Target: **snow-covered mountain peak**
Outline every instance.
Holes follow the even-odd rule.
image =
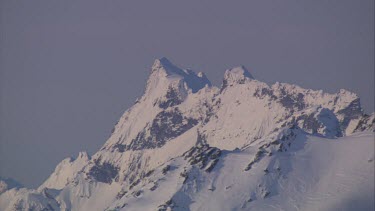
[[[179,76],[183,77],[186,73],[183,70],[176,66],[167,59],[168,58],[163,57],[159,59],[157,59],[155,60],[153,65],[152,66],[152,73],[160,71],[165,76]]]
[[[187,69],[182,69],[178,67],[168,60],[168,59],[164,57],[159,59],[156,59],[151,69],[151,73],[148,79],[147,84],[145,96],[154,97],[158,98],[165,95],[169,92],[178,95],[183,98],[190,92],[195,93],[207,85],[211,87],[211,83],[205,75],[201,73],[197,75],[193,70]]]
[[[249,72],[245,66],[241,65],[242,66],[239,66],[226,70],[224,75],[224,79],[231,80],[229,79],[236,80],[241,80],[245,78],[247,78],[254,79],[254,78],[250,72]]]

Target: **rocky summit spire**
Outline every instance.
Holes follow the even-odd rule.
[[[206,76],[202,73],[197,74],[193,71],[189,69],[182,69],[178,67],[171,62],[167,58],[163,57],[155,60],[152,69],[151,73],[148,80],[148,86],[152,84],[159,83],[161,77],[164,78],[163,83],[168,83],[171,81],[178,79],[183,81],[187,86],[194,93],[207,85],[211,87],[211,83]],[[152,87],[154,88],[157,86],[155,85]]]
[[[232,81],[237,82],[243,80],[247,78],[251,79],[255,79],[254,78],[246,68],[247,67],[241,66],[237,66],[239,67],[236,67],[226,70],[224,75],[224,79],[229,80],[227,81]]]
[[[187,74],[184,71],[169,61],[167,58],[163,57],[159,59],[157,59],[155,60],[153,65],[152,68],[152,73],[156,71],[160,71],[165,73],[167,75],[165,76],[172,75],[178,75],[182,77],[183,77]]]
[[[224,76],[222,87],[222,90],[228,86],[229,85],[238,84],[242,84],[247,80],[249,80],[254,79],[254,78],[249,71],[245,67],[241,65],[241,66],[236,67],[226,70]]]

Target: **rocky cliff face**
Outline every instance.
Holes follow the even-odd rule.
[[[244,66],[226,70],[221,88],[213,87],[204,74],[178,68],[165,58],[154,61],[144,94],[123,115],[115,126],[112,134],[100,150],[91,157],[84,153],[80,154],[77,159],[65,159],[58,165],[53,173],[38,190],[15,189],[0,195],[0,207],[9,210],[34,207],[41,210],[94,210],[141,210],[146,207],[161,210],[174,209],[178,210],[191,209],[199,210],[194,201],[202,199],[219,187],[214,183],[223,175],[233,174],[229,178],[241,178],[262,162],[262,166],[271,166],[253,173],[259,181],[241,180],[243,187],[249,187],[248,192],[231,201],[228,206],[241,199],[241,208],[246,209],[251,201],[263,199],[280,194],[278,182],[291,171],[291,161],[285,161],[288,152],[302,150],[310,136],[329,140],[364,131],[374,131],[374,114],[368,115],[364,114],[357,95],[345,90],[332,94],[302,88],[295,85],[280,83],[269,85],[254,78]],[[229,183],[224,189],[229,191],[245,191]],[[225,159],[234,159],[232,168]],[[221,195],[216,193],[212,195],[220,199]],[[158,195],[155,190],[162,191],[163,195]],[[288,170],[283,171],[277,162]],[[277,157],[270,159],[275,153]],[[13,199],[5,202],[8,197]]]

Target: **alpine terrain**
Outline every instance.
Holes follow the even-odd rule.
[[[17,210],[195,210],[374,210],[374,113],[370,115],[364,113],[357,95],[343,89],[334,94],[302,88],[296,85],[281,83],[269,85],[254,78],[246,68],[241,66],[226,70],[221,87],[212,86],[205,73],[179,68],[165,58],[154,61],[144,94],[121,117],[115,126],[111,135],[98,152],[90,156],[84,152],[79,153],[78,158],[65,158],[44,183],[37,189],[29,189],[10,184],[5,179],[0,182],[0,210],[8,211]]]

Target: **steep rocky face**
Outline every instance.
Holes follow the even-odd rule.
[[[157,103],[161,109],[166,109],[166,108],[175,106],[181,104],[183,101],[182,96],[180,96],[177,90],[171,87],[169,87],[164,99]]]
[[[175,109],[163,111],[158,114],[152,122],[151,125],[147,125],[146,128],[139,133],[136,138],[131,141],[127,148],[129,150],[136,150],[151,149],[155,148],[162,147],[167,141],[177,137],[183,133],[190,129],[198,123],[196,119],[185,117],[176,107]]]
[[[118,180],[119,170],[120,169],[109,162],[101,162],[101,160],[100,159],[96,159],[95,161],[94,159],[94,164],[90,167],[88,173],[87,171],[87,176],[91,179],[99,182],[106,183],[110,183],[115,180]]]
[[[221,150],[215,147],[210,147],[206,142],[205,138],[202,134],[198,133],[197,142],[197,144],[189,150],[187,151],[183,154],[184,158],[184,159],[188,160],[189,164],[198,166],[198,168],[203,169],[208,173],[212,171],[218,162],[220,157],[222,153]]]
[[[361,118],[364,114],[362,109],[360,105],[360,99],[358,98],[354,100],[348,105],[348,106],[342,109],[337,112],[338,115],[341,116],[340,125],[342,130],[345,130],[348,126],[351,120]]]
[[[358,119],[358,123],[357,123],[353,132],[370,131],[375,132],[375,113],[373,113],[370,115],[365,114]]]
[[[204,74],[182,69],[176,66],[163,57],[154,62],[146,87],[144,95],[136,101],[134,105],[126,111],[115,126],[112,134],[100,150],[91,157],[84,153],[80,153],[77,159],[66,158],[58,165],[53,173],[37,191],[13,192],[10,196],[19,195],[19,201],[13,201],[14,206],[28,206],[24,198],[36,195],[34,203],[41,207],[46,208],[79,210],[88,209],[94,204],[101,208],[119,210],[140,208],[131,206],[152,194],[153,198],[148,200],[155,202],[160,210],[187,206],[195,200],[195,194],[208,192],[218,197],[222,191],[230,191],[236,188],[233,184],[226,184],[223,190],[214,192],[220,185],[215,181],[226,180],[219,175],[227,175],[222,169],[237,172],[242,185],[251,189],[250,194],[245,196],[244,209],[257,199],[264,199],[277,195],[277,190],[271,189],[282,181],[282,172],[279,168],[257,170],[257,166],[262,165],[266,162],[271,166],[278,162],[290,164],[283,153],[302,149],[305,142],[298,143],[299,139],[306,141],[311,136],[333,139],[357,132],[373,130],[374,114],[370,116],[363,113],[358,96],[345,90],[332,94],[302,88],[298,86],[284,83],[276,83],[271,86],[255,79],[245,67],[241,66],[226,71],[221,89],[212,86]],[[262,183],[256,184],[252,181],[247,181],[249,177],[241,177],[246,174],[253,174],[260,178],[266,178]],[[154,196],[158,190],[165,190],[161,196]],[[233,168],[227,168],[228,163],[233,162]],[[208,185],[204,180],[211,181]],[[166,190],[165,187],[174,187]]]
[[[343,133],[340,127],[340,123],[334,113],[330,110],[326,108],[318,107],[314,107],[306,110],[300,114],[292,117],[290,123],[297,125],[305,131],[311,134],[319,134],[329,138],[340,137],[344,134]]]

